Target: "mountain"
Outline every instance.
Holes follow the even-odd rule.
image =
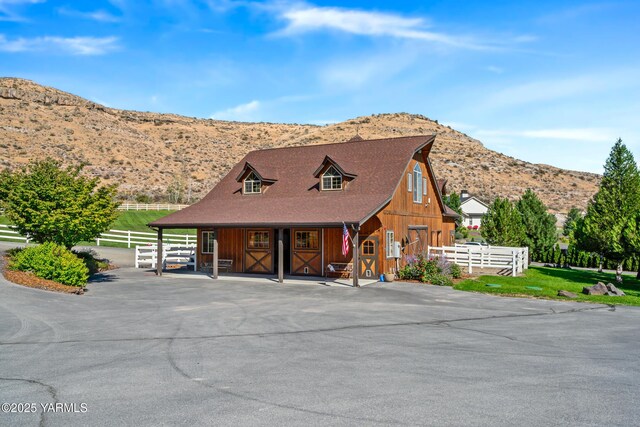
[[[367,139],[433,133],[437,134],[431,157],[438,178],[447,179],[449,192],[465,189],[482,199],[489,201],[498,196],[516,199],[528,188],[532,188],[553,212],[566,212],[573,206],[585,208],[588,200],[596,191],[600,178],[597,174],[566,170],[547,165],[528,163],[488,149],[479,141],[424,116],[402,113],[372,115],[325,126],[292,124],[232,122],[109,108],[74,95],[18,78],[0,78],[0,167],[16,168],[33,159],[51,157],[69,164],[86,163],[85,171],[110,183],[118,183],[121,194],[128,197],[144,194],[163,197],[169,189],[183,188],[186,196],[195,201],[216,184],[248,151],[265,148],[327,143],[345,141],[358,134]]]

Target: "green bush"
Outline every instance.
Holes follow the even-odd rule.
[[[461,278],[462,276],[462,272],[461,268],[458,264],[452,263],[451,262],[450,267],[451,277],[455,279]]]
[[[36,276],[68,285],[75,286],[83,286],[87,282],[89,275],[89,270],[81,259],[76,256],[64,247],[51,242],[47,242],[37,246],[29,247],[15,254],[11,261],[10,268],[16,270],[33,272]]]
[[[424,283],[428,283],[445,286],[443,285],[451,286],[453,277],[457,278],[461,277],[461,269],[457,264],[450,263],[443,258],[438,258],[426,259],[423,254],[416,257],[412,256],[407,256],[406,260],[407,264],[399,270],[398,275],[401,280],[419,280]]]
[[[89,276],[105,270],[109,268],[109,262],[105,260],[97,258],[97,254],[93,251],[82,251],[76,252],[74,251],[73,253],[84,262],[85,266],[88,268]]]

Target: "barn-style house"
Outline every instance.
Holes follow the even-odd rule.
[[[347,275],[353,277],[354,286],[358,286],[358,278],[375,278],[382,273],[392,272],[404,262],[404,255],[417,253],[430,246],[453,244],[456,214],[443,203],[441,190],[429,160],[429,155],[435,135],[368,140],[357,137],[342,143],[260,150],[249,153],[198,203],[150,223],[151,227],[157,228],[160,241],[163,229],[180,228],[198,228],[197,261],[200,267],[210,269],[217,278],[219,267],[227,267],[231,272],[274,274],[282,281],[285,274],[318,276]],[[162,272],[158,262],[158,275]]]

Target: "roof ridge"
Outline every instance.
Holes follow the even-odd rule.
[[[278,147],[262,148],[256,149],[249,151],[246,155],[256,152],[272,151],[277,150],[297,149],[304,148],[316,147],[334,145],[340,145],[358,143],[372,142],[376,142],[386,140],[393,140],[415,138],[425,137],[426,138],[438,136],[435,132],[430,134],[426,134],[406,136],[394,137],[390,137],[371,139],[366,139],[354,141],[350,141],[334,142],[323,144],[317,144],[303,145],[283,147]]]

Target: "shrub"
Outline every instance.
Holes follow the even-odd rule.
[[[89,275],[89,271],[82,260],[64,247],[51,242],[47,242],[37,246],[29,247],[15,254],[11,261],[10,268],[16,270],[33,272],[36,276],[68,285],[75,286],[83,286],[87,282]]]
[[[429,283],[443,286],[452,284],[451,278],[456,274],[459,278],[461,275],[460,267],[447,261],[445,257],[439,257],[427,259],[422,254],[416,257],[412,256],[406,257],[407,264],[399,270],[398,274],[400,279],[409,280],[419,280],[424,283]]]
[[[97,273],[101,271],[107,270],[109,267],[109,261],[97,258],[97,253],[94,251],[84,251],[76,252],[74,251],[73,253],[84,262],[85,265],[88,269],[90,276]]]
[[[452,263],[450,265],[451,277],[455,279],[458,279],[462,277],[462,272],[461,268],[458,264]]]

